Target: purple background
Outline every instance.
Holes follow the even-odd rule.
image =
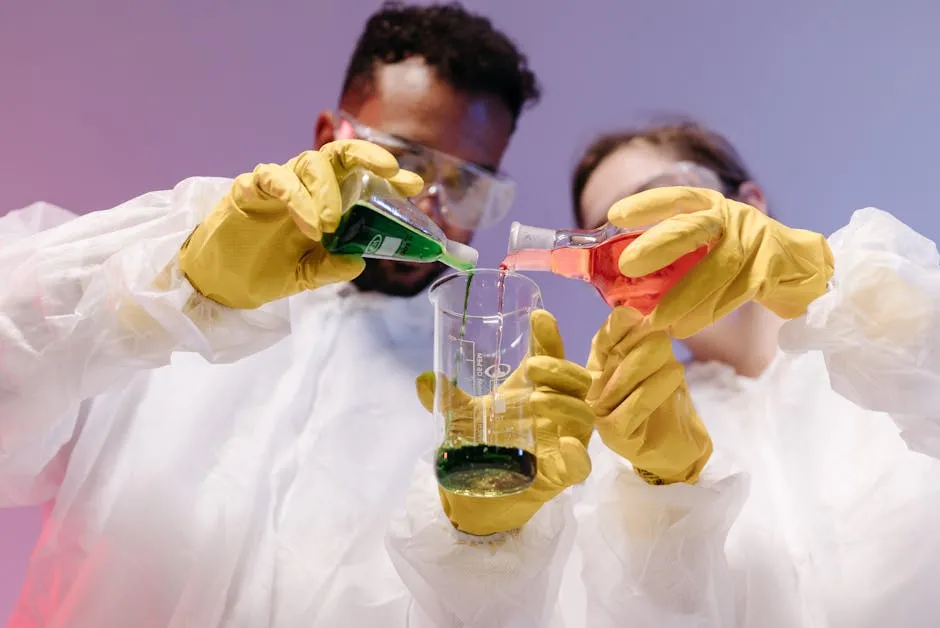
[[[853,209],[871,204],[890,210],[926,235],[940,236],[940,215],[929,184],[940,179],[938,104],[940,97],[940,6],[929,0],[889,3],[878,0],[759,2],[716,0],[709,2],[594,0],[584,2],[479,0],[467,4],[487,14],[522,45],[545,84],[545,101],[524,118],[504,165],[521,184],[515,217],[533,224],[569,226],[568,176],[579,151],[593,133],[646,119],[658,113],[692,113],[731,137],[766,188],[776,215],[791,224],[828,233],[844,223]],[[366,16],[379,4],[376,0],[182,1],[160,2],[7,0],[0,5],[0,186],[0,213],[42,198],[80,212],[109,207],[145,191],[168,187],[188,175],[236,175],[262,161],[283,161],[311,146],[313,120],[321,108],[334,106],[349,52]],[[588,285],[545,279],[545,304],[559,316],[572,357],[582,361],[605,310]],[[0,511],[0,622],[8,615],[38,528],[37,510]],[[478,237],[483,263],[495,264],[504,249],[507,225]]]

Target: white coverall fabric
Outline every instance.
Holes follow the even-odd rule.
[[[837,267],[831,291],[812,305],[806,316],[786,324],[781,335],[782,351],[761,378],[742,378],[721,364],[694,364],[686,370],[692,397],[714,441],[715,453],[698,485],[648,486],[595,437],[590,446],[594,469],[576,504],[577,542],[563,576],[557,615],[569,626],[597,628],[874,628],[887,626],[934,627],[940,612],[940,540],[934,532],[940,525],[940,271],[936,246],[887,213],[870,208],[856,212],[849,225],[831,237]],[[424,625],[473,625],[485,610],[463,595],[467,585],[451,572],[449,545],[415,544],[413,539],[447,525],[430,514],[437,499],[432,482],[415,481],[402,527],[393,527],[389,545],[412,570],[402,573],[430,621]],[[510,593],[504,591],[493,598],[503,601]]]
[[[929,450],[917,435],[933,433],[938,417],[929,411],[936,339],[921,334],[940,319],[937,257],[908,258],[904,238],[917,236],[882,212],[865,210],[852,221],[884,221],[903,250],[884,249],[891,262],[878,267],[898,292],[917,299],[919,319],[906,310],[906,335],[891,337],[890,313],[837,273],[834,290],[788,331],[786,354],[759,380],[743,380],[717,365],[695,366],[688,372],[693,397],[716,442],[716,454],[699,486],[648,487],[594,438],[595,473],[574,497],[554,500],[520,531],[484,540],[456,534],[440,511],[427,453],[438,433],[414,394],[414,377],[431,362],[431,309],[425,296],[397,299],[357,293],[350,285],[332,286],[248,312],[225,309],[196,295],[174,265],[178,246],[227,189],[227,179],[189,179],[170,191],[147,194],[111,210],[69,220],[62,211],[42,203],[0,218],[0,507],[53,501],[11,627],[24,628],[414,626],[542,627],[547,626],[931,626],[939,611],[940,555],[933,533],[940,521],[940,462],[906,448]],[[850,259],[859,278],[871,260],[844,232],[835,263]],[[890,404],[901,381],[926,401]],[[831,391],[829,379],[842,394],[892,416],[865,410]],[[865,380],[864,359],[877,360],[874,379]],[[843,372],[837,357],[847,351],[856,356]]]

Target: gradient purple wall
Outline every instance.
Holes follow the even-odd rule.
[[[504,165],[521,183],[516,218],[543,225],[569,225],[568,174],[579,151],[593,133],[663,112],[691,113],[724,132],[736,143],[766,187],[776,214],[790,224],[828,232],[844,223],[852,209],[871,204],[890,210],[930,237],[940,237],[940,217],[931,184],[940,178],[940,129],[936,112],[940,96],[940,6],[927,0],[893,3],[878,1],[706,2],[594,0],[590,2],[479,0],[467,4],[488,14],[523,45],[545,84],[545,102],[524,119]],[[54,3],[41,0],[7,0],[0,5],[0,213],[41,198],[81,212],[105,208],[147,190],[167,187],[189,175],[235,175],[261,161],[282,161],[310,146],[317,110],[334,105],[348,53],[366,15],[379,3],[374,0],[310,0],[129,3],[112,0]],[[573,358],[584,360],[591,335],[605,314],[589,287],[550,279],[544,281],[546,305],[559,316]],[[37,528],[38,514],[28,511],[0,512],[0,622],[8,615]],[[479,237],[484,262],[495,263],[505,244],[506,226]]]

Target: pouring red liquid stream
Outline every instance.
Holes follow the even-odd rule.
[[[637,278],[629,278],[620,273],[618,265],[619,256],[628,245],[640,236],[641,232],[621,234],[591,247],[565,247],[548,250],[526,249],[509,254],[500,265],[501,270],[550,270],[557,275],[589,282],[595,287],[606,303],[612,307],[625,306],[635,309],[646,315],[653,311],[664,295],[708,253],[708,247],[704,246],[680,258],[672,264],[654,273]]]

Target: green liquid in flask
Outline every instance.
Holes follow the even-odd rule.
[[[323,241],[325,248],[333,254],[348,255],[415,262],[429,262],[440,261],[459,270],[471,270],[474,264],[450,256],[442,243],[438,242],[416,229],[387,215],[364,201],[360,201],[344,214],[335,233],[325,235]]]
[[[493,497],[514,494],[526,490],[533,482],[536,475],[536,457],[528,451],[517,448],[480,444],[475,444],[451,448],[443,447],[437,452],[436,471],[437,479],[441,487],[450,492],[463,495],[486,497]]]

